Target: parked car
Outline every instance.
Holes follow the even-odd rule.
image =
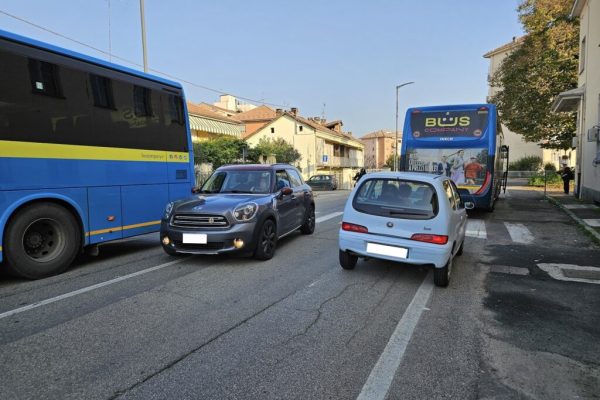
[[[313,234],[315,227],[315,204],[311,188],[303,182],[300,173],[292,166],[286,164],[260,165],[231,165],[218,168],[197,192],[198,193],[190,198],[167,204],[161,223],[160,238],[164,251],[172,256],[180,253],[203,254],[218,254],[228,252],[242,252],[251,253],[258,259],[265,260],[273,257],[279,239],[299,229],[305,234]]]
[[[456,186],[450,178],[440,175],[400,172],[378,172],[365,176],[351,194],[345,206],[342,225],[339,236],[339,261],[342,268],[353,269],[359,258],[371,258],[382,259],[417,265],[430,265],[434,267],[434,283],[439,286],[447,286],[450,278],[454,255],[462,255],[467,221],[466,209],[474,208],[473,202],[463,202]]]
[[[307,182],[308,186],[309,184],[313,190],[320,190],[318,189],[327,190],[336,190],[338,186],[337,179],[335,175],[312,175]]]

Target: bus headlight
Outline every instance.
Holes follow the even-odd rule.
[[[233,214],[234,219],[239,222],[245,222],[251,220],[256,214],[258,210],[258,205],[255,203],[248,203],[237,207],[234,209]]]
[[[172,212],[174,207],[174,203],[172,202],[171,202],[166,205],[164,215],[164,219],[168,219],[170,216]]]

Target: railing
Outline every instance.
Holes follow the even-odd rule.
[[[317,162],[318,166],[343,167],[357,168],[362,167],[362,162],[360,162],[358,158],[354,158],[334,156],[329,156],[327,162],[323,162],[323,158],[321,157],[318,163]]]

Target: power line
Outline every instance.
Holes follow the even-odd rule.
[[[32,26],[49,33],[91,49],[104,55],[109,57],[109,60],[113,58],[139,67],[143,67],[143,65],[131,60],[112,54],[112,52],[108,52],[60,33],[7,12],[0,9],[0,13],[24,23]],[[194,87],[224,95],[232,93],[212,88],[192,82],[182,78],[157,70],[150,68],[149,71],[156,73],[177,81],[182,82]],[[264,102],[264,99],[258,100],[236,95],[233,95],[237,98],[251,102],[278,107],[287,107],[283,105],[272,103]]]

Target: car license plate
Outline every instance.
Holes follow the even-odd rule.
[[[207,244],[207,235],[205,234],[193,234],[183,233],[183,237],[182,242],[185,244]]]
[[[408,258],[408,249],[400,247],[390,246],[383,245],[374,243],[367,243],[367,252],[370,253],[375,254],[395,257],[404,259]]]

